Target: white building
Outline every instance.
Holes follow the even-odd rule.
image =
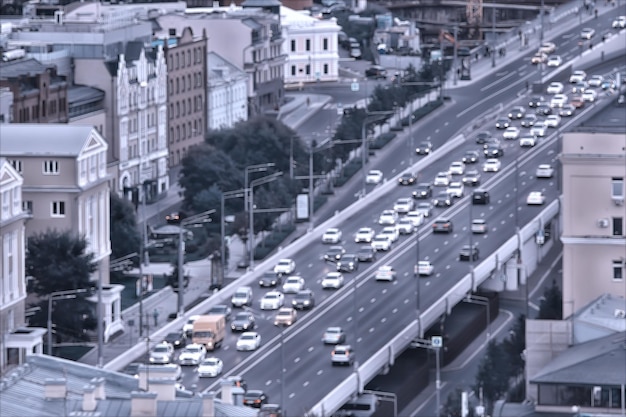
[[[12,123],[13,107],[13,94],[8,87],[2,87],[0,90],[0,123]]]
[[[305,83],[321,81],[337,81],[339,64],[338,41],[338,33],[341,29],[334,18],[322,20],[311,17],[308,12],[300,12],[284,7],[280,8],[283,37],[285,41],[283,45],[283,52],[287,57],[284,73],[285,83]]]
[[[209,129],[214,130],[231,127],[238,122],[247,120],[248,112],[248,96],[247,92],[248,76],[245,72],[233,65],[218,54],[214,52],[208,52],[208,82],[207,117]]]

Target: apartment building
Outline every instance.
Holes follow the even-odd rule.
[[[626,127],[624,123],[624,107],[615,105],[615,99],[596,104],[590,115],[572,130],[563,134],[560,159],[562,166],[562,203],[563,280],[563,317],[567,318],[579,309],[603,294],[626,295],[625,263],[626,259],[626,239],[624,227],[626,208],[624,201],[626,170]]]
[[[215,52],[209,52],[208,57],[208,98],[207,103],[208,125],[209,129],[215,130],[223,128],[231,128],[238,122],[247,120],[248,114],[247,86],[248,80],[248,75],[242,70],[229,62]]]
[[[104,336],[106,341],[115,332],[124,329],[121,317],[120,286],[109,285],[109,257],[111,252],[110,233],[110,193],[106,159],[108,144],[93,126],[58,124],[0,124],[0,135],[2,142],[0,153],[23,178],[22,194],[21,198],[23,208],[30,216],[25,228],[26,237],[51,229],[63,231],[70,230],[79,236],[84,236],[87,241],[87,252],[93,253],[97,268],[92,278],[94,282],[101,278],[103,285],[103,316],[105,323]]]
[[[103,138],[107,138],[106,125],[106,121],[105,104],[106,96],[104,91],[92,87],[77,85],[73,85],[68,88],[68,124],[77,125],[88,125],[96,128]]]
[[[13,94],[8,87],[0,87],[0,123],[13,123]]]
[[[13,112],[12,117],[13,123],[66,123],[68,119],[68,102],[67,95],[68,85],[64,77],[58,75],[54,66],[44,65],[34,59],[22,59],[0,63],[0,87],[9,88],[13,95]]]
[[[25,310],[27,293],[25,275],[25,250],[26,246],[25,223],[29,217],[28,213],[22,209],[22,189],[24,181],[22,177],[6,158],[0,157],[0,197],[1,201],[0,216],[0,367],[0,374],[4,373],[8,367],[24,363],[26,356],[32,353],[42,353],[44,329],[26,328],[25,319]]]
[[[170,167],[179,165],[190,149],[204,141],[207,125],[206,97],[207,93],[207,40],[205,32],[200,32],[199,36],[194,36],[192,29],[188,27],[179,32],[174,28],[167,30],[169,37],[153,41],[153,46],[162,45],[167,63],[168,107],[167,127],[169,156],[168,161]]]
[[[322,81],[337,81],[339,65],[338,34],[341,29],[334,19],[322,20],[311,17],[308,13],[298,12],[282,5],[280,9],[282,30],[285,41],[283,45],[283,54],[287,56],[284,72],[285,83],[308,83]]]

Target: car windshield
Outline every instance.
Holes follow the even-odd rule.
[[[247,313],[239,313],[235,316],[235,320],[247,320],[249,316],[248,315]]]
[[[252,340],[254,339],[254,335],[242,335],[241,338],[241,340]]]
[[[289,278],[286,282],[286,283],[293,284],[297,284],[299,283],[299,279],[297,278]]]
[[[184,349],[189,353],[199,353],[201,351],[200,347],[194,346]]]
[[[156,346],[153,351],[156,353],[166,353],[168,352],[168,348],[165,346]]]
[[[216,359],[207,359],[202,362],[202,365],[209,366],[214,366],[218,364],[218,360]]]
[[[274,299],[278,298],[278,295],[276,294],[275,294],[270,293],[266,294],[265,298],[268,299]]]

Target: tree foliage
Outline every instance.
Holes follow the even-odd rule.
[[[563,302],[562,297],[562,293],[555,280],[553,280],[552,285],[544,291],[544,294],[539,307],[538,319],[547,320],[562,320],[562,306]]]
[[[526,347],[525,338],[525,333],[526,317],[524,314],[520,314],[517,318],[512,328],[509,333],[508,337],[501,342],[502,348],[503,348],[510,366],[510,376],[513,377],[523,374],[525,365],[523,357],[523,353]]]
[[[93,285],[90,279],[92,273],[96,271],[96,266],[93,253],[87,253],[87,240],[83,237],[76,237],[69,231],[61,232],[54,230],[49,230],[29,237],[27,245],[26,267],[27,275],[33,278],[31,291],[43,299],[35,303],[41,309],[31,319],[31,325],[45,327],[47,323],[48,305],[47,296],[54,292],[67,290],[90,289]],[[86,340],[88,336],[85,331],[95,329],[96,325],[94,304],[86,299],[90,292],[76,294],[73,299],[53,301],[53,320],[56,329],[57,339]]]
[[[112,192],[110,202],[110,230],[111,248],[112,252],[111,259],[117,259],[129,254],[139,251],[142,240],[142,238],[137,226],[137,220],[134,207],[129,201],[118,196]]]
[[[476,393],[482,388],[483,396],[488,412],[492,409],[494,403],[506,393],[509,387],[510,365],[504,350],[495,340],[491,340],[488,345],[486,353],[480,362],[476,377],[474,389]]]

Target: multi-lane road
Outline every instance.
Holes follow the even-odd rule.
[[[342,368],[332,367],[330,361],[331,348],[323,345],[319,339],[326,326],[335,325],[344,327],[360,362],[379,349],[405,326],[415,319],[419,291],[419,304],[422,309],[436,300],[460,277],[468,272],[470,263],[457,260],[460,247],[470,241],[468,230],[471,218],[485,218],[490,231],[483,236],[475,235],[472,240],[479,243],[481,258],[491,253],[514,233],[517,225],[524,225],[542,209],[526,206],[525,199],[530,191],[544,191],[547,204],[556,198],[558,178],[537,180],[533,175],[539,163],[554,163],[558,152],[558,135],[553,128],[548,137],[540,141],[536,149],[521,149],[516,141],[503,141],[504,152],[502,170],[498,174],[482,173],[483,187],[490,189],[491,203],[485,206],[469,206],[467,195],[447,210],[435,209],[434,217],[444,215],[452,219],[455,229],[451,235],[433,235],[430,231],[431,219],[421,226],[419,249],[421,259],[432,261],[436,269],[432,277],[416,279],[413,275],[417,247],[415,234],[400,238],[389,253],[380,255],[375,264],[362,264],[357,272],[344,274],[347,279],[344,289],[336,291],[322,290],[320,282],[325,273],[334,269],[333,265],[324,262],[321,257],[328,247],[315,240],[293,257],[297,264],[297,272],[307,281],[307,287],[315,291],[317,306],[310,312],[300,313],[297,324],[283,331],[273,326],[273,312],[257,312],[258,330],[263,339],[261,350],[242,354],[234,349],[237,335],[229,333],[222,349],[214,353],[225,362],[225,374],[241,374],[248,382],[248,387],[265,390],[272,402],[282,403],[291,415],[301,415],[315,404],[352,371],[350,367]],[[529,55],[498,70],[492,77],[487,77],[471,86],[450,92],[454,101],[414,126],[415,140],[432,140],[436,149],[458,132],[487,128],[498,135],[492,123],[499,110],[501,115],[515,104],[527,81],[537,76],[537,68],[529,64],[533,50]],[[409,196],[413,187],[395,186],[391,192],[361,210],[359,214],[335,226],[343,229],[345,249],[354,253],[358,245],[353,242],[353,235],[359,227],[368,226],[380,229],[376,222],[383,209],[391,208],[396,198]],[[388,180],[407,168],[406,133],[399,136],[392,146],[379,152],[369,165],[383,170]],[[459,148],[420,171],[420,181],[432,181],[437,172],[447,169],[452,161],[460,159],[466,149],[478,149],[471,134]],[[555,40],[565,61],[573,58],[570,54],[577,53],[578,27]],[[198,391],[219,388],[215,380],[199,380],[191,368],[184,371],[183,385]],[[378,265],[391,264],[398,270],[398,280],[392,283],[375,282],[372,277]],[[361,185],[352,183],[337,191],[342,193],[341,202],[345,207],[354,202],[354,196]],[[255,287],[255,307],[265,291]],[[286,303],[290,304],[291,296],[286,296]],[[475,167],[480,169],[484,158]],[[600,72],[612,67],[608,64]]]

